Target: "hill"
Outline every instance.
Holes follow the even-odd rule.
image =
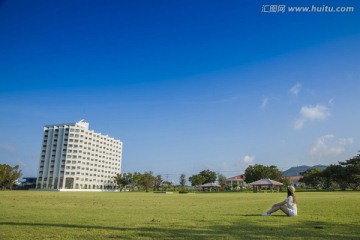
[[[301,172],[303,172],[311,168],[320,168],[318,169],[323,170],[328,166],[322,165],[311,166],[301,165],[303,166],[292,167],[285,171],[283,173],[284,176],[299,176]]]

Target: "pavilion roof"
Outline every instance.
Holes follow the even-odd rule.
[[[213,183],[206,183],[202,185],[199,186],[202,187],[222,187],[220,185]]]
[[[249,184],[249,185],[254,186],[266,186],[264,185],[269,186],[270,185],[275,186],[282,186],[283,184],[279,182],[269,179],[260,179],[260,180],[250,183]]]

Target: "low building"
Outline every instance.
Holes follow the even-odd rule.
[[[296,186],[294,187],[299,187],[304,185],[305,184],[299,181],[304,177],[302,176],[286,176],[285,179],[288,179],[286,180],[290,181],[291,185]]]
[[[21,182],[21,186],[22,186],[24,190],[33,189],[37,188],[36,187],[36,183],[37,179],[36,177],[23,177],[24,181]]]
[[[245,181],[245,174],[242,174],[232,177],[226,179],[226,185],[230,186],[234,186],[234,185],[238,186],[235,188],[239,188],[241,189],[247,186],[246,182]]]

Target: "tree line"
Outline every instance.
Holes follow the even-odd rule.
[[[179,185],[175,185],[173,182],[164,180],[161,174],[155,175],[152,171],[148,171],[143,173],[137,172],[132,173],[130,172],[121,174],[117,174],[114,178],[115,183],[120,190],[135,191],[139,190],[150,191],[150,190],[157,191],[164,191],[167,189],[173,189],[178,186],[179,191],[186,191],[186,185],[187,181],[186,176],[184,173],[180,175],[179,180]],[[225,184],[226,180],[225,176],[209,170],[208,169],[200,172],[200,173],[192,175],[188,179],[192,186],[196,186],[201,185],[205,183],[213,183],[217,181],[221,184]]]
[[[152,171],[148,171],[148,172],[141,173],[139,172],[135,172],[131,173],[131,172],[120,174],[119,172],[114,178],[114,180],[120,190],[136,191],[137,190],[144,190],[147,192],[152,189],[155,191],[159,191],[162,188],[171,187],[173,183],[166,181],[163,180],[161,175],[156,175],[156,177]]]
[[[360,154],[342,162],[340,160],[338,164],[333,164],[329,166],[322,171],[316,168],[309,169],[301,174],[303,177],[301,180],[301,182],[305,183],[308,187],[320,189],[326,189],[330,190],[338,187],[342,190],[349,188],[356,190],[360,188]]]
[[[300,180],[300,182],[304,183],[306,188],[327,189],[331,189],[340,188],[341,190],[345,190],[349,188],[356,190],[360,188],[360,154],[357,155],[345,161],[339,161],[339,164],[333,164],[327,167],[323,170],[316,168],[311,168],[304,172],[299,174],[303,176]],[[282,172],[274,165],[270,166],[256,165],[254,166],[249,166],[245,171],[245,181],[248,183],[261,179],[268,178],[281,182],[286,186],[292,184],[287,177],[283,176]]]

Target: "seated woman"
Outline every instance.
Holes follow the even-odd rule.
[[[297,203],[296,198],[294,194],[295,192],[295,188],[292,186],[288,186],[287,189],[287,196],[288,196],[284,201],[273,205],[271,209],[261,215],[264,216],[269,216],[274,212],[281,210],[288,216],[297,216]]]

